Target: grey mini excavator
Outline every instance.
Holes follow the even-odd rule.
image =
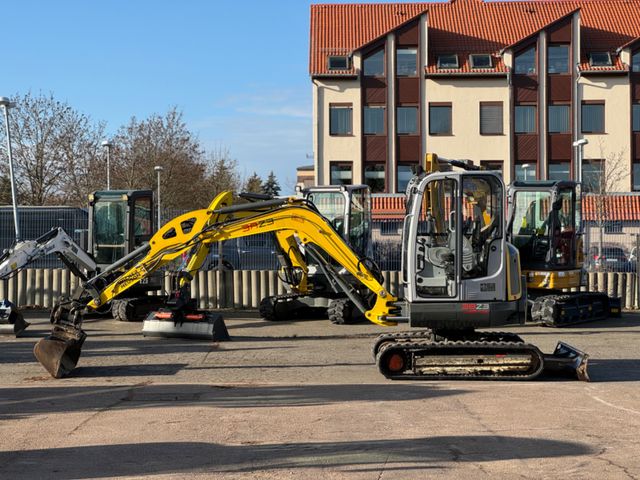
[[[437,171],[433,167],[430,174],[418,173],[409,184],[407,195],[407,214],[404,220],[402,254],[402,298],[398,299],[385,289],[365,259],[358,256],[310,201],[294,197],[267,200],[232,206],[230,192],[221,193],[207,209],[190,212],[168,222],[155,234],[147,245],[108,270],[128,264],[123,273],[109,282],[97,277],[86,282],[74,296],[56,308],[51,336],[37,342],[34,351],[37,359],[55,377],[67,376],[77,364],[86,334],[82,329],[83,313],[87,307],[95,309],[119,295],[166,263],[186,254],[187,260],[180,283],[184,286],[201,266],[211,245],[222,240],[274,232],[292,247],[301,246],[319,262],[368,320],[382,326],[394,325],[401,320],[420,330],[380,335],[374,346],[375,360],[381,373],[391,379],[499,379],[522,380],[537,378],[542,372],[561,371],[587,381],[587,355],[559,341],[553,354],[545,354],[512,332],[483,332],[476,329],[520,323],[526,304],[526,287],[521,277],[518,251],[506,241],[504,215],[506,189],[501,177],[492,171]],[[168,314],[173,324],[185,323],[185,311],[207,322],[211,312],[189,311],[185,302],[186,311],[179,305]],[[356,281],[347,283],[333,262],[349,273]],[[443,168],[464,164],[451,160],[443,163]],[[433,154],[428,160],[433,164],[437,159]]]

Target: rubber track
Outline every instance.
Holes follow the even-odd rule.
[[[407,331],[384,334],[378,336],[372,348],[373,358],[376,359],[379,350],[382,345],[386,343],[395,342],[409,343],[418,341],[419,342],[427,340],[432,342],[439,341],[447,341],[430,330],[415,330],[413,331]],[[464,341],[489,342],[508,342],[521,343],[524,341],[517,334],[510,332],[481,332],[475,331],[465,335]]]
[[[551,327],[559,327],[607,319],[611,316],[620,316],[616,313],[612,314],[611,309],[611,304],[613,301],[618,302],[617,299],[610,299],[605,293],[597,292],[575,292],[577,293],[558,295],[549,295],[536,299],[532,308],[532,317],[533,321]]]
[[[278,305],[281,303],[289,303],[289,301],[300,297],[301,295],[293,293],[291,294],[285,294],[266,297],[261,300],[259,308],[259,312],[262,318],[268,321],[284,321],[293,318],[293,311],[285,311],[281,308],[277,312]]]
[[[480,342],[468,341],[446,342],[427,342],[389,342],[381,347],[376,359],[379,371],[388,379],[399,380],[531,380],[537,377],[544,369],[544,356],[536,346],[521,342]],[[502,350],[506,353],[527,352],[537,359],[530,367],[529,371],[525,373],[500,374],[498,375],[482,373],[478,374],[429,374],[417,373],[412,369],[406,369],[401,373],[391,373],[381,366],[387,355],[397,352],[404,355],[405,359],[412,359],[418,353],[436,350],[452,350],[452,357],[460,356],[466,349],[470,353],[481,353],[488,350],[490,355]]]

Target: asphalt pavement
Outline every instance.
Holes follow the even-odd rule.
[[[31,355],[34,343],[48,332],[46,312],[28,312],[31,325],[23,338],[0,337],[0,479],[150,478],[337,479],[513,478],[614,479],[640,478],[640,315],[625,313],[622,318],[562,330],[530,326],[511,329],[549,353],[560,339],[591,354],[590,383],[561,379],[525,382],[451,381],[389,382],[377,372],[370,350],[376,334],[390,330],[370,324],[338,326],[322,319],[269,324],[250,311],[224,313],[232,342],[142,338],[140,325],[95,318],[84,323],[88,336],[78,367],[70,378],[53,380]]]

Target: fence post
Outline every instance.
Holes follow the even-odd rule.
[[[613,297],[617,296],[617,275],[613,272],[608,272],[607,277],[607,293],[609,297]]]
[[[28,290],[27,275],[27,271],[23,270],[23,271],[19,272],[17,278],[18,276],[17,299],[17,305],[27,305],[28,303],[27,296]]]
[[[207,278],[207,287],[208,285],[207,300],[208,308],[212,308],[214,309],[218,308],[217,302],[218,294],[218,283],[216,280],[216,275],[214,270],[209,270],[206,272]]]
[[[269,296],[270,296],[269,289],[269,271],[265,270],[260,272],[260,297],[258,303],[258,307],[259,307],[261,300]]]
[[[242,280],[242,271],[233,270],[233,308],[239,309],[242,308],[242,287],[243,289]]]
[[[624,309],[626,305],[626,297],[625,293],[626,283],[626,275],[627,274],[623,273],[616,274],[617,280],[617,290],[616,295],[619,299],[620,297],[621,307]]]
[[[200,309],[204,309],[208,308],[208,291],[207,276],[205,271],[197,271],[198,281],[198,304]]]
[[[261,285],[260,278],[260,271],[251,270],[250,274],[251,292],[250,304],[251,308],[258,308],[261,299],[260,296],[260,289]]]
[[[634,273],[625,273],[625,282],[626,286],[624,291],[625,301],[625,305],[627,309],[634,309]]]

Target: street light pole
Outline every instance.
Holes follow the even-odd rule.
[[[0,97],[0,106],[4,107],[4,114],[6,131],[7,147],[7,151],[9,163],[10,182],[11,188],[15,235],[15,240],[16,242],[20,241],[20,236],[17,205],[17,197],[14,174],[10,132],[9,121],[9,114],[8,112],[9,108],[15,107],[15,103],[10,101],[10,99],[6,97]]]
[[[113,144],[110,142],[106,140],[105,139],[102,143],[102,147],[105,147],[107,151],[107,190],[110,190],[110,152]]]
[[[162,170],[163,172],[163,167],[161,166],[155,166],[154,169],[157,173],[157,229],[159,229],[161,225],[161,202],[160,181],[160,177]]]
[[[584,145],[589,144],[588,139],[584,138],[573,142],[572,145],[577,148],[577,170],[575,178],[578,183],[582,184],[582,171],[583,155]]]

